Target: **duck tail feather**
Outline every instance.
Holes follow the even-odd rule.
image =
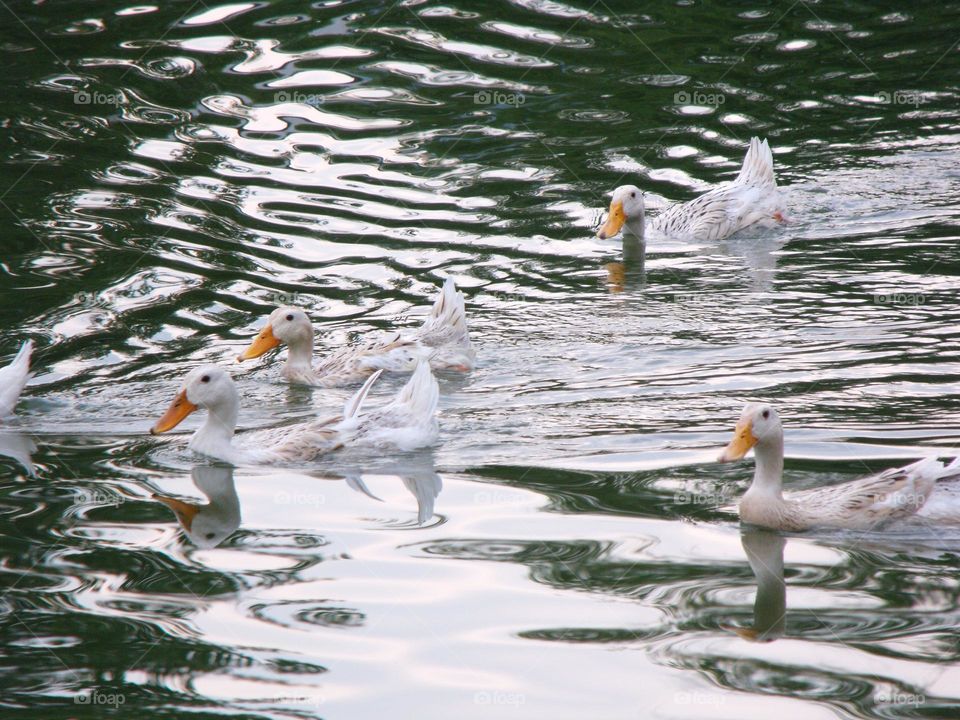
[[[436,413],[439,396],[439,388],[436,380],[431,371],[429,362],[420,360],[415,371],[409,380],[399,393],[395,401],[395,405],[403,405],[412,416],[420,418],[430,418]]]
[[[383,372],[383,370],[378,370],[371,375],[360,389],[345,403],[343,413],[344,420],[354,417],[358,413],[370,390]]]
[[[735,182],[739,184],[758,186],[776,185],[773,162],[773,157],[767,139],[762,141],[757,137],[752,137],[750,142],[741,170]]]

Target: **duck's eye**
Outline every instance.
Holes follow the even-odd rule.
[[[209,540],[209,539],[213,539],[215,536],[215,534],[211,532],[212,533],[207,533],[205,537]]]
[[[292,322],[294,318],[294,315],[291,313],[286,316],[286,320],[290,322]]]
[[[770,413],[770,411],[768,410],[764,410],[762,413],[762,417],[765,419],[769,419]]]
[[[201,382],[205,383],[209,383],[211,379],[209,375],[205,375],[201,377]]]
[[[632,192],[631,193],[631,197],[634,198],[636,197],[636,192],[634,191]]]

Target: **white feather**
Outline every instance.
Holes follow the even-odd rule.
[[[12,415],[16,405],[27,382],[32,375],[29,370],[30,360],[33,347],[33,340],[24,341],[18,353],[12,362],[4,368],[0,368],[0,418]]]

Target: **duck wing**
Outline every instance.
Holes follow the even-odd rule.
[[[422,361],[406,384],[392,401],[383,407],[344,420],[337,428],[349,442],[371,445],[391,445],[404,449],[412,449],[430,444],[436,439],[439,430],[436,415],[439,393],[438,385],[428,362]]]
[[[841,527],[864,529],[889,521],[901,519],[916,514],[932,495],[937,482],[960,476],[960,458],[945,466],[936,458],[930,457],[900,468],[893,468],[865,478],[835,486],[791,493],[786,499],[793,507],[801,507],[810,517],[809,525],[833,525]]]
[[[754,137],[750,142],[741,170],[734,180],[719,186],[688,202],[673,206],[651,220],[651,229],[668,236],[685,237],[698,241],[711,241],[723,239],[742,229],[759,222],[771,222],[777,212],[782,212],[775,178],[772,153],[767,141]]]
[[[412,371],[417,361],[425,353],[414,341],[403,339],[398,332],[387,338],[363,342],[340,350],[326,357],[313,368],[313,377],[310,384],[325,387],[340,387],[365,380],[378,369],[396,372]]]

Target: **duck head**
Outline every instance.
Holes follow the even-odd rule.
[[[187,375],[179,391],[164,414],[151,429],[151,434],[161,434],[174,428],[188,416],[199,408],[207,409],[211,416],[218,416],[226,414],[234,414],[237,402],[237,392],[231,377],[221,368],[214,366],[204,366],[193,370]]]
[[[759,445],[782,444],[783,433],[782,426],[778,413],[773,407],[765,403],[748,403],[744,408],[734,431],[734,436],[718,458],[719,462],[729,462],[741,459],[755,446]]]
[[[307,347],[308,353],[312,353],[313,329],[311,321],[302,309],[290,306],[282,306],[273,311],[269,317],[267,323],[245,351],[237,357],[238,362],[259,357],[274,348],[285,343],[292,350],[296,348]]]
[[[608,217],[606,221],[596,234],[599,239],[607,239],[615,236],[626,226],[628,232],[639,237],[643,237],[644,231],[644,202],[641,190],[633,185],[624,185],[615,189],[611,200]]]

